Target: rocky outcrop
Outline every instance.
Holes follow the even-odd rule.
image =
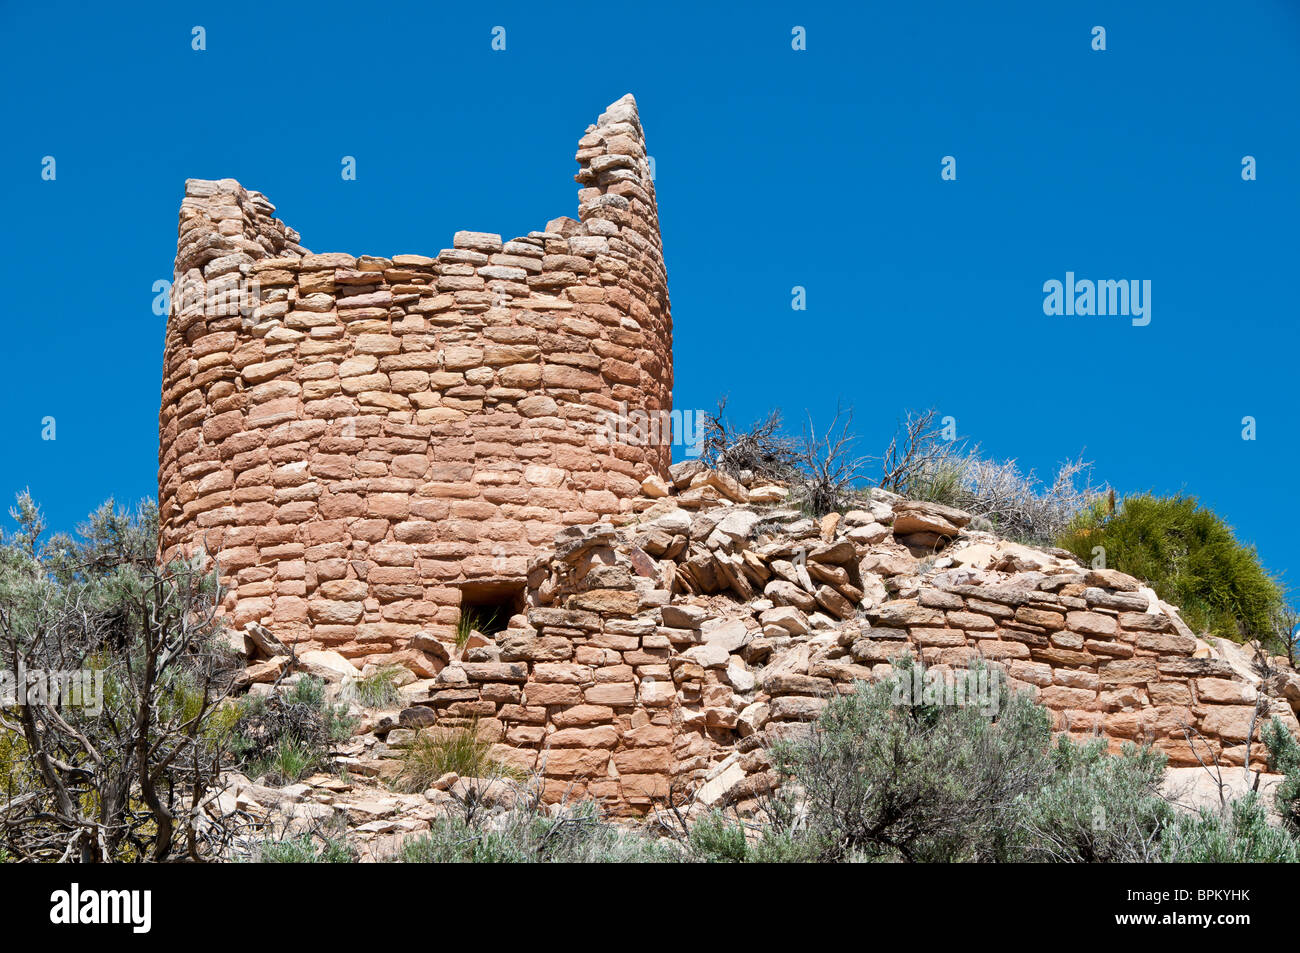
[[[901,654],[924,661],[936,686],[980,658],[1051,710],[1058,732],[1154,744],[1176,765],[1260,763],[1262,724],[1275,715],[1295,728],[1300,678],[1225,644],[1204,643],[1138,579],[977,532],[964,511],[874,491],[855,509],[814,520],[786,507],[787,488],[712,471],[696,460],[669,467],[669,440],[642,433],[649,414],[671,411],[671,323],[652,175],[636,105],[629,95],[609,107],[578,143],[579,219],[558,218],[519,238],[463,230],[437,256],[311,254],[265,198],[231,180],[188,182],[181,212],[159,424],[160,557],[214,556],[225,592],[221,609],[250,661],[242,683],[257,692],[297,670],[342,683],[383,666],[401,665],[403,707],[374,721],[346,757],[350,773],[384,778],[419,733],[472,728],[494,746],[493,757],[538,777],[548,802],[594,797],[624,813],[687,797],[705,805],[744,801],[772,788],[771,743],[812,723],[830,698],[883,675]],[[470,608],[490,603],[513,613],[504,631],[455,637]]]
[[[1203,642],[1151,589],[1118,571],[1086,568],[1066,552],[1034,549],[968,530],[965,513],[873,491],[857,509],[815,521],[781,505],[784,487],[746,484],[689,462],[675,466],[646,510],[620,527],[608,522],[561,530],[552,549],[530,564],[528,606],[500,633],[457,650],[451,629],[430,628],[421,637],[438,671],[401,688],[407,710],[380,729],[387,739],[368,754],[382,764],[424,731],[472,725],[494,745],[494,757],[540,777],[546,801],[593,797],[617,812],[639,812],[670,799],[712,804],[745,802],[778,784],[767,751],[775,740],[805,729],[832,697],[889,672],[891,658],[910,653],[948,684],[977,657],[1006,673],[1008,687],[1029,692],[1052,713],[1055,729],[1078,738],[1102,736],[1116,749],[1126,742],[1150,743],[1167,754],[1172,766],[1263,764],[1262,727],[1275,715],[1297,730],[1292,672],[1259,673],[1254,655],[1244,646]],[[934,550],[917,548],[932,533]]]

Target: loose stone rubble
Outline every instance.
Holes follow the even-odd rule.
[[[1262,764],[1261,727],[1275,715],[1297,730],[1300,677],[1283,667],[1265,676],[1242,646],[1198,640],[1175,610],[1132,577],[973,531],[966,512],[874,491],[855,509],[815,521],[786,506],[788,488],[670,461],[667,441],[610,438],[610,418],[671,408],[671,321],[652,176],[635,103],[629,95],[611,106],[579,141],[579,213],[512,240],[464,230],[437,257],[311,254],[265,198],[232,180],[188,181],[181,214],[160,413],[159,492],[162,558],[209,554],[227,591],[221,609],[249,663],[241,679],[251,693],[303,672],[340,686],[389,665],[402,667],[401,708],[367,716],[360,733],[335,758],[351,782],[323,774],[289,789],[265,789],[236,776],[219,796],[305,823],[340,814],[378,838],[416,829],[468,779],[449,778],[424,795],[391,795],[371,786],[391,780],[418,734],[477,729],[497,759],[535,777],[547,803],[595,797],[614,813],[639,814],[667,801],[745,807],[777,784],[769,753],[774,741],[806,729],[830,699],[888,671],[891,658],[910,653],[946,679],[980,657],[1051,710],[1058,732],[1153,743],[1177,766]],[[510,602],[508,627],[456,644],[462,610],[494,599]]]
[[[1027,690],[1052,713],[1055,729],[1080,739],[1100,734],[1117,750],[1125,741],[1148,742],[1168,754],[1171,766],[1244,765],[1252,726],[1251,767],[1263,768],[1262,727],[1275,715],[1300,734],[1294,711],[1300,679],[1288,670],[1264,683],[1244,646],[1200,641],[1172,608],[1136,579],[1112,570],[1086,568],[1064,551],[1042,551],[967,529],[967,513],[873,490],[860,508],[815,521],[772,500],[785,496],[785,487],[745,483],[689,462],[676,465],[649,506],[617,527],[610,521],[565,529],[528,570],[527,607],[493,638],[478,637],[460,651],[451,628],[429,628],[419,639],[435,670],[402,686],[404,709],[377,718],[363,761],[376,776],[391,776],[418,732],[444,732],[475,725],[497,760],[539,776],[546,803],[594,797],[615,813],[641,813],[668,801],[745,807],[778,784],[768,753],[773,742],[808,727],[830,698],[887,673],[893,657],[908,653],[945,677],[977,657],[1006,672],[1009,688]]]

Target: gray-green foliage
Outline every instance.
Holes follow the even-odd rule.
[[[1166,758],[1159,751],[1127,745],[1119,756],[1110,755],[1102,739],[1080,744],[1062,736],[1049,750],[1046,712],[1023,697],[1004,698],[996,714],[975,707],[919,705],[898,697],[898,685],[909,683],[914,663],[903,659],[892,677],[828,704],[812,734],[777,748],[777,763],[801,792],[808,825],[796,835],[802,848],[828,860],[983,860],[1075,862],[1226,861],[1287,861],[1297,859],[1297,802],[1300,798],[1300,746],[1277,720],[1265,732],[1274,768],[1287,774],[1276,801],[1288,827],[1269,826],[1265,804],[1253,795],[1230,802],[1223,811],[1205,810],[1194,816],[1176,812],[1160,792]],[[719,859],[747,858],[734,832],[714,822],[694,836]]]
[[[855,693],[830,701],[814,730],[802,740],[777,746],[773,757],[779,770],[797,784],[806,799],[809,835],[818,843],[822,859],[836,861],[855,858],[924,861],[995,860],[1007,853],[1009,833],[1026,797],[1044,783],[1050,768],[1046,753],[1050,730],[1047,714],[1023,693],[1012,694],[994,672],[990,673],[990,706],[934,704],[901,689],[912,684],[912,661],[903,660],[892,678],[870,684],[858,683]]]
[[[47,537],[39,509],[26,493],[11,512],[18,531],[0,537],[0,658],[16,684],[17,668],[102,680],[102,706],[57,696],[28,699],[28,704],[0,712],[0,730],[14,765],[3,781],[28,797],[9,807],[5,832],[10,853],[27,860],[79,859],[85,862],[171,858],[181,851],[196,859],[219,830],[192,825],[197,795],[215,782],[222,752],[208,725],[228,686],[234,661],[216,638],[217,575],[198,561],[157,562],[158,517],[155,505],[146,501],[130,513],[108,502],[92,513],[75,538],[63,533]]]
[[[768,817],[762,822],[743,822],[736,818],[729,818],[720,811],[714,811],[697,819],[689,828],[685,845],[687,857],[693,862],[712,863],[794,863],[816,861],[819,853],[816,840],[790,824],[788,819]]]
[[[1300,858],[1296,839],[1284,829],[1268,824],[1266,804],[1253,791],[1229,803],[1225,813],[1204,809],[1194,816],[1178,815],[1166,823],[1161,836],[1162,859],[1171,862],[1202,863],[1256,863],[1297,862]]]
[[[772,750],[787,786],[766,801],[763,818],[745,820],[714,810],[671,828],[635,828],[611,823],[589,802],[548,812],[526,798],[504,813],[473,811],[435,821],[430,832],[406,843],[399,859],[409,862],[682,862],[737,863],[831,861],[1245,862],[1296,861],[1297,837],[1285,827],[1270,826],[1265,804],[1254,794],[1194,815],[1177,812],[1160,793],[1166,758],[1156,750],[1127,745],[1119,756],[1109,754],[1104,740],[1081,743],[1062,737],[1051,743],[1047,713],[1024,695],[1011,695],[1001,680],[973,680],[986,691],[963,705],[903,689],[929,683],[923,667],[903,658],[891,677],[829,702],[814,729]],[[1300,747],[1278,722],[1266,734],[1275,766],[1300,781]],[[1278,801],[1282,809],[1294,802],[1294,785]]]
[[[405,842],[397,859],[410,863],[631,863],[662,862],[683,859],[681,853],[669,842],[611,823],[592,802],[584,802],[550,813],[529,802],[498,815],[450,816],[434,821],[429,832]]]
[[[1159,859],[1161,833],[1174,812],[1158,792],[1167,759],[1155,750],[1126,745],[1119,756],[1108,755],[1106,742],[1100,739],[1080,744],[1062,736],[1052,748],[1052,771],[1043,785],[1028,798],[1019,819],[1016,852],[1022,859],[1061,862],[1143,862]]]
[[[1300,745],[1280,719],[1273,718],[1265,728],[1263,739],[1269,752],[1269,770],[1285,775],[1277,789],[1275,803],[1276,808],[1291,832],[1300,836]]]
[[[258,863],[355,863],[358,859],[357,851],[341,836],[303,834],[278,840],[266,841],[259,845],[254,858]]]
[[[229,746],[238,764],[252,776],[266,776],[272,783],[283,784],[292,783],[327,764],[330,745],[346,740],[354,726],[344,707],[328,701],[325,682],[311,676],[302,676],[298,680],[263,697],[247,697],[239,703],[231,731]]]

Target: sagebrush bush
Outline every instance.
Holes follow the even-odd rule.
[[[1300,836],[1300,745],[1280,719],[1272,718],[1264,730],[1263,739],[1269,754],[1269,770],[1285,776],[1277,788],[1275,804],[1277,810],[1292,833]]]
[[[1080,744],[1062,736],[1049,748],[1048,714],[1024,695],[1002,697],[995,712],[984,706],[915,704],[901,691],[918,663],[902,658],[889,678],[827,704],[812,734],[777,746],[773,760],[793,785],[807,823],[788,839],[790,860],[802,855],[837,861],[865,860],[1115,862],[1295,860],[1298,830],[1269,827],[1265,807],[1254,797],[1231,801],[1224,812],[1177,813],[1161,793],[1166,759],[1159,751],[1127,745],[1120,756],[1109,755],[1104,739]],[[1277,797],[1279,810],[1293,817],[1300,794],[1300,747],[1281,723],[1275,720],[1265,736],[1276,768],[1289,774]],[[720,860],[754,860],[753,839],[742,849],[737,827],[713,818],[698,823],[690,838],[700,851]]]
[[[1120,756],[1108,755],[1106,740],[1098,739],[1079,745],[1063,735],[1052,748],[1052,770],[1044,785],[1030,796],[1019,818],[1015,850],[1020,859],[1078,863],[1148,862],[1159,858],[1162,829],[1172,816],[1172,807],[1158,794],[1166,763],[1166,756],[1152,749],[1126,745]]]
[[[604,818],[595,804],[584,802],[546,813],[530,802],[499,815],[471,820],[461,816],[445,817],[432,822],[429,832],[404,842],[397,859],[409,863],[632,863],[663,862],[684,859],[670,842],[654,839],[641,831],[621,827]]]
[[[323,835],[304,834],[275,841],[265,841],[258,846],[254,860],[263,863],[355,863],[358,859],[358,852],[342,836],[332,837]]]
[[[1178,814],[1161,792],[1166,757],[1156,750],[1127,745],[1119,756],[1109,755],[1104,739],[1081,743],[1062,737],[1051,743],[1048,714],[1024,694],[1010,695],[1000,680],[985,681],[981,694],[912,697],[926,670],[910,659],[900,659],[891,677],[828,703],[812,731],[776,746],[772,756],[788,783],[765,802],[761,817],[744,821],[715,810],[689,820],[638,828],[609,822],[592,801],[546,809],[524,788],[512,807],[495,812],[465,803],[462,812],[433,821],[430,831],[406,842],[395,859],[406,862],[565,863],[672,862],[737,863],[828,861],[968,861],[1105,863],[1294,861],[1300,858],[1300,844],[1292,828],[1269,826],[1265,804],[1253,794],[1228,803],[1224,809]],[[1276,719],[1265,733],[1273,765],[1300,782],[1300,747]],[[292,843],[275,849],[295,858],[302,850]],[[1294,787],[1278,806],[1296,800]]]
[[[906,690],[913,683],[914,662],[905,658],[896,664],[893,676],[872,684],[858,683],[853,694],[834,699],[826,706],[815,728],[805,738],[776,745],[773,752],[776,768],[798,785],[806,802],[808,828],[826,860],[839,861],[855,857],[925,861],[993,860],[1001,856],[1022,797],[1040,787],[1050,770],[1046,753],[1051,730],[1046,712],[1023,693],[1011,693],[997,672],[987,673],[992,690],[980,705],[932,704]]]
[[[715,811],[696,821],[688,836],[688,843],[694,855],[703,862],[743,863],[751,857],[745,829],[740,823],[730,821],[720,813]]]
[[[1166,822],[1161,838],[1162,860],[1169,862],[1192,863],[1292,863],[1300,860],[1300,850],[1294,837],[1284,830],[1270,825],[1265,804],[1254,791],[1230,802],[1225,814],[1204,808],[1195,816],[1177,815]]]
[[[1076,519],[1101,499],[1104,489],[1091,484],[1091,465],[1080,458],[1064,462],[1054,472],[1050,483],[1041,482],[1032,469],[1023,473],[1015,460],[998,461],[982,456],[979,446],[966,451],[937,451],[917,465],[904,493],[910,498],[952,505],[969,513],[978,520],[985,520],[998,535],[1011,540],[1034,545],[1051,544]]]
[[[1238,542],[1229,526],[1217,515],[1187,496],[1160,497],[1150,494],[1128,495],[1113,516],[1095,508],[1084,512],[1062,535],[1057,543],[1090,564],[1099,546],[1104,551],[1105,565],[1148,582],[1163,599],[1180,607],[1185,620],[1194,627],[1225,638],[1264,637],[1270,633],[1272,618],[1283,597],[1279,585],[1262,566],[1255,548]]]
[[[737,819],[730,819],[716,810],[698,819],[690,826],[686,837],[685,850],[689,860],[701,863],[794,863],[815,861],[820,853],[815,838],[784,823],[776,823],[770,818],[761,823],[751,823],[748,827]]]
[[[984,456],[978,443],[973,445],[944,426],[934,408],[920,413],[909,411],[898,427],[882,459],[880,487],[912,499],[954,506],[973,514],[975,527],[982,524],[1006,538],[1030,544],[1051,543],[1079,513],[1104,495],[1106,487],[1094,487],[1091,482],[1091,465],[1080,458],[1065,461],[1055,469],[1050,483],[1043,483],[1032,469],[1023,473],[1015,460],[998,461]]]
[[[224,817],[200,826],[195,794],[218,782],[222,752],[208,726],[233,682],[237,661],[220,636],[218,579],[200,555],[162,565],[158,561],[158,511],[148,500],[129,512],[109,501],[92,513],[75,534],[45,534],[45,522],[36,503],[24,492],[10,513],[18,527],[11,533],[0,531],[0,666],[8,684],[19,685],[32,672],[49,672],[75,679],[77,689],[67,696],[61,688],[27,697],[26,704],[0,707],[0,764],[3,768],[3,837],[8,853],[22,862],[78,860],[82,862],[199,859],[228,833]]]

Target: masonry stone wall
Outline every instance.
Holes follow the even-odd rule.
[[[557,218],[538,231],[504,242],[497,235],[463,231],[438,255],[360,256],[310,253],[264,197],[232,180],[188,180],[181,210],[171,309],[167,325],[159,431],[160,554],[166,559],[201,549],[216,559],[226,591],[222,609],[234,626],[261,622],[283,639],[331,649],[360,662],[406,651],[419,632],[456,623],[463,594],[521,591],[528,558],[563,526],[592,522],[631,509],[645,477],[666,472],[670,448],[608,439],[606,414],[672,409],[671,321],[654,192],[635,100],[629,95],[608,108],[578,143],[578,218]]]
[[[1299,736],[1300,677],[1279,659],[1267,676],[1247,646],[1198,638],[1174,608],[1138,580],[1114,570],[1086,568],[1068,553],[1043,551],[965,529],[971,516],[951,507],[908,501],[877,490],[855,510],[814,521],[795,509],[757,502],[781,497],[778,486],[751,487],[690,461],[674,465],[658,499],[619,526],[609,522],[565,529],[529,569],[529,604],[500,635],[447,653],[436,675],[403,686],[403,708],[379,754],[395,765],[419,734],[475,728],[497,759],[540,778],[546,802],[594,797],[612,811],[633,813],[668,804],[736,805],[742,812],[781,783],[770,756],[774,744],[808,730],[830,699],[891,674],[893,661],[907,655],[927,667],[914,695],[957,682],[977,659],[1006,678],[999,692],[1026,692],[1050,713],[1053,730],[1083,740],[1100,736],[1118,753],[1127,742],[1152,745],[1174,765],[1266,766],[1262,729],[1274,717]]]
[[[773,743],[806,730],[831,698],[890,673],[892,660],[910,654],[945,684],[977,658],[1049,709],[1057,732],[1153,744],[1176,765],[1262,763],[1261,726],[1275,716],[1299,733],[1300,675],[1197,638],[1175,609],[1134,578],[970,530],[968,513],[872,490],[855,510],[814,521],[784,504],[789,489],[709,470],[696,460],[670,466],[667,443],[610,438],[609,420],[627,411],[671,411],[671,322],[653,186],[634,100],[614,103],[579,141],[579,213],[516,239],[463,231],[437,257],[311,254],[263,196],[229,180],[186,183],[164,360],[159,459],[160,553],[165,560],[202,551],[216,560],[225,592],[222,609],[251,659],[243,684],[270,683],[298,669],[346,682],[397,662],[405,667],[400,708],[376,720],[348,770],[390,775],[419,734],[476,730],[497,759],[540,778],[547,802],[594,797],[615,811],[639,812],[666,801],[749,805],[780,782],[770,763]],[[504,629],[456,637],[463,606],[503,598],[511,611]]]

